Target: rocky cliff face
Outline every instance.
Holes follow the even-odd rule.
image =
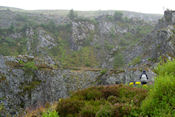
[[[94,19],[78,17],[71,19],[69,17],[55,16],[53,17],[47,14],[38,15],[31,13],[25,15],[31,18],[34,22],[29,21],[22,15],[18,16],[11,11],[5,10],[6,14],[12,17],[16,17],[15,21],[10,17],[9,22],[14,21],[13,23],[9,24],[0,22],[0,24],[9,27],[0,29],[0,56],[0,104],[3,108],[0,110],[3,116],[14,115],[23,109],[30,106],[34,106],[48,102],[52,102],[57,100],[60,98],[69,96],[72,91],[96,85],[108,85],[118,83],[127,84],[132,81],[138,81],[142,70],[146,70],[148,74],[150,84],[154,81],[155,74],[152,72],[152,68],[157,64],[159,56],[160,57],[171,59],[175,56],[174,41],[175,37],[174,20],[174,11],[166,11],[164,16],[155,27],[154,30],[152,24],[136,18],[121,17],[107,14],[94,17]],[[59,21],[55,21],[58,17]],[[0,21],[4,20],[2,17]],[[34,20],[35,18],[39,21]]]
[[[92,18],[75,17],[73,20],[69,17],[64,17],[66,21],[62,22],[60,21],[64,20],[61,17],[57,16],[59,23],[54,19],[57,17],[45,15],[39,15],[39,16],[34,13],[17,12],[9,10],[0,10],[0,12],[5,13],[4,19],[0,19],[6,26],[6,18],[8,21],[10,19],[8,27],[0,29],[0,54],[7,56],[26,55],[39,56],[49,56],[53,58],[67,66],[90,67],[94,67],[113,68],[118,66],[114,64],[113,60],[116,61],[115,59],[111,60],[111,65],[106,64],[110,55],[111,51],[117,48],[124,50],[130,46],[135,46],[136,42],[140,40],[146,36],[152,30],[154,25],[143,20],[132,18],[125,17],[117,12],[116,15],[103,15]],[[118,55],[113,51],[113,57]],[[47,21],[45,21],[45,17],[47,17]],[[8,15],[11,17],[8,19]],[[39,23],[38,20],[42,20]],[[120,63],[120,60],[117,62]]]
[[[25,56],[11,57],[5,56],[7,57],[0,56],[0,104],[4,106],[1,110],[1,115],[8,116],[17,114],[23,109],[31,106],[35,107],[39,104],[43,104],[47,102],[52,102],[56,101],[60,98],[69,96],[71,92],[76,90],[85,88],[90,86],[115,84],[116,82],[121,83],[128,83],[131,81],[139,81],[139,77],[142,72],[138,69],[127,69],[123,71],[119,70],[110,70],[104,71],[101,69],[62,69],[57,66],[53,61],[46,58],[44,59],[35,58],[32,56]],[[153,82],[153,77],[154,73],[148,70],[148,74],[150,82]]]
[[[140,62],[140,64],[144,65],[143,64],[151,66],[155,63],[158,62],[160,57],[161,57],[164,59],[170,59],[174,58],[175,54],[174,44],[174,30],[175,32],[174,24],[175,22],[173,21],[174,17],[174,11],[165,11],[165,14],[163,18],[159,20],[159,23],[155,26],[155,30],[149,34],[142,40],[136,44],[139,46],[134,47],[126,52],[126,61],[130,62],[136,57],[140,57],[142,58]]]
[[[59,98],[66,97],[73,91],[91,86],[96,84],[96,77],[100,73],[96,72],[87,71],[81,72],[83,71],[77,71],[66,69],[57,69],[55,64],[46,59],[44,60],[32,57],[33,56],[6,57],[0,56],[0,93],[1,103],[4,107],[1,111],[1,113],[3,113],[7,115],[10,114],[14,115],[15,113],[20,111],[21,108],[25,108],[31,106],[31,105],[35,106],[38,104],[43,104],[47,102],[52,102],[58,100]]]

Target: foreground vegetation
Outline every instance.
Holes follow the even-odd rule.
[[[147,95],[147,90],[142,88],[131,87],[124,85],[112,85],[110,86],[103,86],[93,87],[78,91],[72,93],[71,97],[64,99],[60,99],[57,104],[57,105],[54,109],[50,110],[49,108],[45,110],[43,110],[45,109],[40,109],[31,115],[29,113],[27,117],[37,115],[35,116],[50,117],[50,115],[53,115],[53,117],[64,117],[111,117],[132,116],[136,116],[141,112],[140,107],[141,102],[144,100]],[[58,113],[56,115],[55,111],[56,112]],[[41,111],[41,110],[42,110],[42,114]]]
[[[142,107],[143,113],[150,116],[155,117],[159,116],[160,117],[174,117],[175,115],[175,79],[175,60],[171,61],[166,62],[168,63],[163,63],[159,64],[155,71],[157,74],[158,75],[155,80],[154,88],[150,90],[150,91],[147,97],[143,102]]]
[[[47,108],[43,114],[40,110],[40,115],[36,116],[50,117],[51,114],[54,117],[68,117],[126,117],[124,116],[131,117],[171,117],[175,116],[175,77],[175,60],[165,63],[160,63],[155,70],[156,74],[157,72],[157,76],[155,79],[155,83],[153,87],[149,89],[126,86],[121,84],[119,85],[103,86],[93,87],[78,91],[74,92],[69,98],[61,99],[56,103],[55,108],[51,111]]]
[[[111,117],[130,116],[137,116],[138,112],[140,112],[140,105],[142,101],[146,97],[147,93],[147,90],[140,88],[129,87],[124,85],[116,85],[112,86],[105,86],[93,87],[80,91],[73,93],[71,97],[66,99],[62,99],[58,104],[56,110],[61,117],[71,116],[74,117],[80,116],[81,117]]]

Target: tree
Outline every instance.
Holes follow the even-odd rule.
[[[114,20],[121,20],[123,15],[121,12],[117,11],[114,13]]]
[[[68,17],[72,20],[76,18],[77,16],[77,15],[72,8],[69,12]]]
[[[118,52],[117,52],[114,57],[114,68],[116,68],[123,67],[124,63],[124,59],[122,54]]]
[[[13,23],[12,22],[9,28],[9,32],[11,33],[15,32],[15,28]]]

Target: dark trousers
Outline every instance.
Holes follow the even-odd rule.
[[[141,82],[142,85],[147,84],[147,82]]]

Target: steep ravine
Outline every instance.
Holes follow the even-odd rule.
[[[6,57],[0,56],[0,94],[1,104],[5,106],[1,111],[1,113],[14,115],[15,113],[17,114],[20,110],[30,106],[36,107],[39,104],[43,104],[47,102],[51,102],[56,101],[60,98],[67,97],[73,91],[80,89],[86,88],[90,86],[103,85],[114,84],[117,82],[124,83],[122,84],[128,83],[131,81],[138,81],[141,71],[136,69],[130,69],[122,71],[123,70],[109,70],[105,71],[102,69],[83,68],[71,69],[64,69],[60,68],[55,64],[47,64],[50,62],[47,60],[35,58],[31,56]],[[150,82],[152,82],[154,73],[149,70],[148,75],[150,78]]]
[[[85,88],[90,86],[101,85],[108,85],[118,83],[128,84],[131,81],[138,81],[142,70],[146,70],[149,78],[150,83],[154,82],[155,73],[153,71],[155,65],[159,62],[158,58],[163,57],[166,59],[172,59],[175,53],[174,46],[174,23],[172,19],[174,19],[174,15],[171,15],[167,21],[167,13],[171,14],[174,12],[169,10],[156,26],[154,30],[138,42],[135,46],[131,45],[126,48],[122,48],[118,43],[118,37],[121,36],[128,32],[132,35],[138,34],[137,28],[133,25],[127,29],[125,26],[113,25],[117,22],[122,23],[117,21],[111,22],[105,20],[106,16],[99,17],[97,24],[88,20],[75,21],[71,21],[71,32],[64,25],[59,32],[59,36],[58,37],[43,27],[27,27],[23,32],[4,34],[3,32],[1,40],[2,42],[7,35],[17,40],[22,37],[26,37],[26,50],[23,54],[27,55],[5,56],[0,55],[0,104],[4,107],[0,110],[2,116],[14,116],[27,107],[33,106],[34,107],[40,104],[56,101],[60,98],[69,96],[72,91]],[[73,54],[72,58],[74,64],[71,66],[65,66],[66,62],[64,61],[65,53],[60,53],[56,50],[63,50],[60,52],[63,52],[70,48],[68,54],[76,52],[82,53],[89,52],[88,56],[95,54],[90,52],[93,49],[85,46],[97,46],[98,43],[102,48],[97,47],[95,51],[94,51],[97,58],[101,58],[101,65],[96,64],[93,56],[90,56],[90,60],[94,60],[89,62],[86,54],[85,57],[80,59],[86,59],[86,66],[81,64],[78,66],[73,66],[75,65],[74,60],[79,60],[77,57],[77,53]],[[125,65],[117,68],[113,68],[115,53],[120,52],[124,55]],[[58,46],[54,51],[59,55],[63,55],[55,58],[51,56],[48,50]],[[116,45],[108,50],[102,46],[107,45],[104,40],[108,40],[110,44]],[[23,42],[16,43],[20,47],[24,46],[20,46]],[[94,62],[94,66],[90,66],[90,62]],[[60,40],[67,39],[68,43]],[[146,25],[142,21],[141,25]],[[64,31],[67,31],[66,36]],[[79,51],[83,48],[84,51]],[[11,48],[11,50],[15,49],[17,48]],[[136,23],[138,21],[132,21]],[[65,25],[69,27],[70,25]],[[64,44],[67,45],[63,47]],[[68,46],[68,48],[63,48]],[[40,55],[42,56],[35,56]]]

